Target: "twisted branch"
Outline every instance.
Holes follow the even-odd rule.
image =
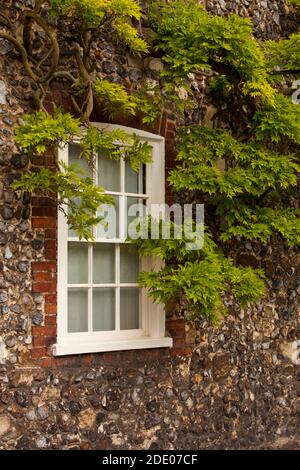
[[[2,12],[0,12],[0,19],[2,18],[4,20],[5,26],[6,27],[11,31],[13,31],[12,23],[11,22],[8,16]],[[3,24],[3,21],[2,22]]]
[[[30,30],[27,31],[27,35],[31,36],[31,30],[33,22],[34,21],[44,30],[49,37],[51,42],[52,48],[49,50],[53,50],[52,58],[52,62],[48,71],[44,76],[38,79],[38,83],[44,83],[48,81],[55,71],[58,65],[60,52],[58,42],[55,34],[51,30],[47,24],[37,13],[33,12],[26,12],[24,18],[28,20],[32,20],[30,24]],[[30,45],[29,50],[33,47]],[[23,32],[24,33],[24,29]]]
[[[30,78],[36,82],[39,82],[39,77],[36,76],[32,70],[29,63],[28,58],[27,52],[26,50],[20,42],[14,37],[8,33],[2,32],[0,30],[0,38],[2,38],[12,43],[18,51],[20,53],[23,65],[26,71]]]
[[[4,32],[0,32],[0,37],[12,43],[21,55],[22,62],[25,69],[30,78],[37,83],[46,83],[51,77],[57,68],[60,54],[59,47],[57,40],[55,36],[50,29],[43,19],[38,16],[36,13],[26,12],[26,17],[33,19],[48,35],[52,44],[53,53],[52,62],[50,67],[48,71],[44,76],[40,77],[34,73],[30,65],[29,61],[29,57],[26,49],[15,37],[8,33]]]
[[[86,100],[85,100],[81,109],[81,121],[84,123],[88,121],[93,110],[94,104],[94,97],[92,88],[92,84],[90,82],[87,95]]]
[[[80,76],[83,82],[88,82],[90,78],[89,74],[87,70],[84,65],[81,55],[81,49],[78,43],[76,43],[74,49],[75,58],[76,60]]]
[[[45,86],[49,86],[54,79],[62,79],[66,80],[72,85],[76,83],[76,78],[70,73],[66,71],[57,71],[60,55],[59,45],[57,39],[56,34],[46,22],[40,17],[40,11],[44,0],[36,0],[35,7],[31,12],[27,10],[20,15],[23,21],[23,28],[22,41],[19,41],[13,34],[12,27],[8,19],[4,14],[0,13],[0,17],[6,21],[4,27],[11,29],[11,33],[4,31],[0,31],[0,37],[13,44],[17,52],[20,54],[22,63],[27,74],[37,85],[38,89],[34,96],[34,100],[38,109],[44,109],[43,104],[46,95]],[[73,50],[81,82],[85,91],[85,98],[81,106],[71,92],[70,96],[76,112],[81,116],[82,123],[86,123],[89,119],[94,107],[94,100],[91,76],[94,66],[90,58],[90,52],[92,41],[91,32],[85,27],[81,35],[81,49],[80,44],[76,43]],[[38,62],[32,54],[33,24],[35,23],[46,33],[49,38],[51,45],[44,57]],[[47,68],[43,65],[48,58],[51,56],[51,65]]]
[[[90,59],[90,52],[92,40],[91,37],[91,31],[85,29],[81,36],[81,40],[83,48],[83,59],[82,57],[84,67],[85,67],[88,73],[90,73],[94,70],[95,66],[94,65]]]

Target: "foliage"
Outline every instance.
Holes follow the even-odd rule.
[[[186,77],[189,72],[202,69],[209,70],[215,70],[228,76],[232,81],[245,83],[244,92],[252,94],[266,100],[272,99],[275,92],[267,83],[267,74],[264,54],[258,42],[252,37],[252,23],[248,20],[233,14],[227,17],[214,16],[204,10],[196,0],[176,0],[170,3],[160,2],[153,2],[150,17],[157,33],[157,49],[163,53],[163,59],[168,67],[163,74],[178,77]]]
[[[152,147],[145,142],[141,142],[136,134],[130,135],[121,129],[117,129],[109,131],[105,130],[100,130],[95,127],[90,127],[83,136],[80,141],[82,149],[82,154],[87,160],[91,160],[93,154],[103,154],[108,158],[115,160],[118,160],[122,157],[129,160],[134,171],[138,171],[141,164],[151,162],[152,158]]]
[[[130,146],[124,148],[124,157],[130,161],[131,166],[134,171],[139,171],[141,163],[142,164],[150,163],[152,160],[152,149],[151,145],[146,142],[141,142],[137,135],[134,134],[132,137],[132,142]]]
[[[236,267],[231,260],[222,254],[208,232],[205,233],[203,248],[199,250],[189,250],[186,244],[192,240],[185,237],[181,239],[172,238],[167,240],[163,239],[162,233],[167,221],[159,224],[159,237],[155,240],[150,239],[151,224],[156,222],[150,219],[148,227],[149,237],[140,238],[134,241],[138,246],[141,254],[145,256],[159,256],[165,263],[158,271],[142,272],[139,279],[140,286],[148,288],[153,299],[164,303],[168,303],[184,299],[188,304],[192,317],[204,316],[215,322],[219,321],[222,315],[226,314],[226,310],[223,304],[222,298],[225,293],[234,295],[242,307],[250,301],[257,301],[264,293],[263,273],[259,270],[254,270],[250,268]],[[172,222],[168,223],[172,234],[176,229]]]
[[[243,237],[250,240],[256,239],[266,243],[274,231],[279,232],[287,241],[291,245],[299,244],[300,226],[299,213],[292,209],[274,208],[274,202],[270,197],[297,185],[300,166],[294,155],[282,155],[261,145],[257,142],[241,143],[223,130],[202,128],[197,126],[191,126],[182,130],[180,134],[177,159],[179,164],[170,174],[169,180],[175,191],[201,191],[210,195],[216,207],[216,213],[221,217],[223,221],[220,227],[221,239],[225,241],[233,237]],[[217,165],[221,158],[225,163],[225,170],[221,171]],[[268,203],[268,197],[273,208],[263,205]]]
[[[16,142],[24,151],[29,152],[34,151],[40,154],[45,153],[49,145],[57,146],[68,142],[75,136],[79,136],[80,132],[80,121],[72,116],[68,113],[62,113],[60,110],[56,109],[53,116],[44,111],[40,111],[33,114],[28,114],[23,117],[23,122],[16,130]]]
[[[93,227],[102,220],[95,215],[98,209],[101,204],[109,203],[113,203],[112,198],[104,194],[104,189],[93,185],[93,180],[89,177],[84,175],[81,169],[75,164],[67,166],[62,162],[59,162],[60,169],[54,172],[47,168],[43,168],[39,171],[24,175],[19,179],[14,181],[11,186],[15,189],[19,189],[33,193],[43,194],[50,197],[58,198],[58,206],[64,213],[70,228],[75,230],[80,238],[93,239]]]
[[[265,45],[266,51],[266,55],[268,62],[268,66],[270,71],[278,69],[282,71],[296,70],[300,70],[300,34],[296,33],[291,35],[288,39],[274,40],[267,41]]]
[[[288,3],[298,6],[300,6],[300,0],[288,0]]]
[[[111,117],[113,117],[117,114],[122,114],[136,115],[136,103],[127,92],[124,87],[120,85],[115,83],[111,83],[106,80],[101,80],[97,79],[93,84],[94,92],[97,98],[103,105],[103,109],[105,113]]]
[[[81,146],[82,150],[82,155],[88,160],[92,159],[93,154],[105,154],[109,158],[114,160],[118,160],[122,157],[123,151],[121,147],[123,145],[128,145],[132,140],[130,136],[122,129],[117,129],[110,131],[104,130],[100,130],[96,127],[89,127],[83,135],[80,141]],[[116,145],[117,141],[120,145]]]
[[[79,120],[66,113],[62,113],[56,108],[54,117],[43,111],[23,116],[23,123],[16,129],[16,143],[32,157],[35,153],[42,154],[51,148],[64,145],[76,139],[82,150],[81,157],[86,159],[92,167],[95,154],[101,154],[109,158],[118,160],[123,157],[129,160],[133,169],[138,171],[142,163],[147,163],[151,161],[151,147],[145,142],[141,142],[137,135],[129,135],[123,129],[100,130],[95,127],[88,127],[85,133],[81,132]],[[104,193],[104,188],[94,186],[93,181],[90,177],[84,175],[81,169],[75,165],[66,166],[63,162],[57,162],[56,172],[43,167],[39,172],[32,171],[23,175],[11,185],[15,189],[21,189],[30,193],[42,193],[54,197],[58,194],[57,205],[64,213],[71,228],[75,230],[80,238],[93,239],[93,226],[99,223],[100,219],[96,215],[101,204],[114,201]]]
[[[187,117],[196,101],[190,75],[206,74],[212,100],[223,120],[217,121],[222,129],[210,129],[198,126],[187,126],[178,133],[177,166],[170,172],[169,181],[174,191],[190,199],[210,202],[210,211],[203,249],[187,250],[186,239],[135,240],[142,255],[157,255],[165,262],[158,272],[141,273],[140,285],[147,287],[153,298],[166,303],[184,298],[194,316],[205,316],[216,321],[224,313],[223,296],[230,293],[243,305],[251,301],[257,301],[264,291],[262,272],[238,266],[225,254],[227,241],[252,240],[268,243],[275,233],[293,247],[300,243],[300,217],[298,205],[290,203],[299,183],[300,110],[280,90],[282,74],[299,71],[299,32],[286,39],[261,43],[254,38],[251,21],[233,14],[226,17],[212,15],[204,10],[197,0],[175,0],[171,2],[152,0],[146,2],[149,25],[155,32],[151,55],[157,52],[165,66],[155,86],[145,83],[131,94],[121,85],[98,79],[91,47],[98,34],[110,34],[112,42],[134,54],[146,54],[149,47],[133,25],[141,20],[141,6],[137,0],[37,0],[34,8],[22,12],[23,37],[16,37],[11,34],[12,28],[0,32],[0,37],[13,44],[29,77],[36,83],[35,101],[38,112],[24,117],[24,121],[16,131],[16,143],[30,155],[43,154],[47,148],[66,144],[76,137],[82,148],[81,158],[86,158],[91,166],[97,153],[116,160],[123,157],[129,160],[133,169],[137,171],[141,164],[151,161],[151,146],[121,129],[100,130],[90,124],[95,100],[111,120],[118,113],[131,116],[141,116],[144,123],[153,123],[165,107],[182,117]],[[58,206],[65,214],[69,224],[83,238],[92,239],[93,225],[99,222],[97,215],[98,206],[108,201],[103,188],[94,187],[92,179],[73,166],[67,167],[60,161],[55,170],[44,168],[38,172],[32,171],[13,183],[13,187],[31,192],[41,192],[58,198]],[[77,118],[56,109],[51,117],[44,108],[44,100],[53,79],[65,83]],[[71,35],[49,25],[43,20],[42,3],[50,5],[54,14],[73,26]],[[31,43],[36,27],[43,30],[41,37],[48,37],[47,47],[42,57],[35,55]],[[60,51],[60,44],[66,44],[77,68],[76,72],[63,70]],[[186,99],[181,99],[180,89],[185,91]],[[292,0],[292,4],[299,5],[299,0]]]
[[[129,48],[132,53],[138,54],[147,52],[148,47],[145,41],[139,37],[136,30],[129,22],[130,18],[139,20],[141,16],[141,9],[139,3],[134,0],[49,0],[54,13],[58,14],[59,12],[74,19],[79,19],[83,24],[93,28],[103,27],[108,21],[114,33],[114,37],[117,42],[121,42]]]
[[[186,79],[189,72],[214,71],[210,89],[213,96],[218,95],[220,106],[234,95],[240,96],[241,112],[246,114],[242,107],[246,102],[250,111],[246,116],[247,124],[242,137],[234,122],[230,122],[230,131],[193,126],[185,127],[178,132],[177,167],[170,172],[169,181],[174,191],[190,194],[193,199],[209,197],[215,243],[207,232],[203,249],[197,252],[186,250],[181,240],[142,240],[136,241],[144,255],[157,254],[164,260],[165,264],[158,272],[143,273],[140,279],[141,285],[146,286],[154,298],[167,303],[184,297],[198,314],[215,318],[215,314],[223,311],[222,294],[230,292],[243,303],[257,300],[263,293],[263,283],[260,274],[251,269],[234,266],[233,262],[220,252],[220,247],[230,239],[248,239],[268,243],[275,232],[284,238],[291,247],[300,244],[300,210],[285,206],[294,189],[298,185],[300,168],[298,156],[300,111],[291,101],[271,85],[273,68],[284,61],[284,55],[289,43],[268,42],[265,49],[252,37],[252,26],[249,21],[232,14],[227,18],[209,15],[194,1],[175,0],[169,3],[153,1],[150,16],[156,35],[156,47],[161,53],[165,64],[164,77],[175,82]],[[281,50],[279,60],[275,52],[271,53],[272,47]],[[238,130],[239,138],[233,137]]]
[[[268,108],[258,111],[255,116],[256,128],[256,136],[258,140],[264,140],[269,139],[273,142],[278,143],[283,139],[287,139],[291,142],[300,145],[300,107],[292,102],[291,98],[286,97],[278,92],[275,101],[275,107],[271,108]]]
[[[263,243],[267,243],[274,232],[279,233],[287,242],[289,246],[296,246],[300,244],[300,211],[296,209],[278,207],[274,209],[270,207],[257,207],[247,204],[242,200],[238,199],[234,201],[223,200],[220,204],[217,211],[226,221],[223,225],[223,230],[221,234],[221,239],[225,241],[237,236],[252,240],[258,240]]]
[[[225,131],[196,126],[189,126],[181,131],[177,159],[180,163],[178,167],[172,171],[169,180],[172,186],[176,191],[183,190],[200,190],[216,196],[226,197],[230,199],[241,194],[260,196],[270,189],[284,189],[297,184],[297,176],[300,171],[300,166],[295,161],[295,157],[291,155],[281,155],[260,146],[256,143],[242,143],[238,141]],[[227,164],[225,171],[221,171],[218,166],[219,159],[223,159]]]

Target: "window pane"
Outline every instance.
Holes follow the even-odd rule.
[[[130,228],[130,224],[137,218],[142,218],[146,216],[146,205],[145,200],[137,198],[131,197],[127,197],[127,230],[127,234],[131,235],[135,235],[128,231]],[[131,230],[133,230],[135,234],[136,230],[139,234],[138,226],[137,228],[137,223],[134,222],[131,226]]]
[[[83,332],[88,331],[88,289],[80,288],[70,288],[68,291],[68,332]]]
[[[87,176],[91,177],[92,175],[91,169],[85,157],[80,158],[80,154],[82,150],[80,146],[80,145],[73,144],[69,144],[69,154],[68,161],[69,165],[74,164],[76,163],[84,172],[83,177],[87,177]]]
[[[104,244],[95,244],[93,247],[93,282],[97,284],[106,283],[115,283],[115,246],[112,244]]]
[[[108,191],[113,191],[120,192],[120,161],[116,161],[102,155],[103,156],[99,156],[98,167],[98,185],[104,187]]]
[[[120,304],[121,308],[120,317],[120,326],[121,330],[138,329],[139,327],[139,288],[120,288]]]
[[[138,275],[139,269],[139,259],[137,247],[129,244],[125,244],[120,246],[120,279],[121,283],[136,283]]]
[[[86,159],[84,158],[80,158],[81,148],[79,145],[73,144],[69,144],[69,150],[68,163],[69,165],[73,164],[77,164],[77,166],[81,168],[84,172],[81,177],[91,177],[92,175],[91,169]],[[77,233],[72,229],[68,228],[68,233],[69,237],[78,237]],[[79,205],[80,203],[80,198],[73,198],[75,202]]]
[[[88,282],[88,243],[72,242],[68,242],[68,284],[83,284]]]
[[[93,288],[93,331],[109,331],[115,329],[115,288]]]
[[[125,162],[125,192],[130,193],[139,194],[143,193],[143,183],[144,179],[143,177],[144,169],[144,165],[141,165],[140,168],[139,172],[134,171],[131,167],[130,163],[127,159]]]
[[[104,217],[103,222],[99,223],[97,227],[97,239],[113,239],[119,237],[119,199],[118,195],[113,197],[115,204],[109,205],[103,205],[101,210],[97,213],[99,217]]]

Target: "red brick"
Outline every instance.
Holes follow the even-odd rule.
[[[32,277],[34,281],[56,281],[56,273],[52,271],[36,271],[34,272]]]
[[[44,327],[45,329],[45,336],[56,336],[56,326],[46,326]]]
[[[36,347],[38,348],[33,348],[31,351],[31,357],[34,358],[40,358],[46,356],[46,348],[44,347]]]
[[[178,331],[185,331],[185,321],[183,320],[167,320],[166,324],[168,329]]]
[[[55,218],[56,216],[57,211],[56,207],[42,206],[44,207],[36,206],[34,207],[32,207],[32,217],[51,217]]]
[[[56,262],[44,261],[35,261],[31,263],[32,272],[33,271],[43,271],[56,270],[57,268],[57,264]]]
[[[180,348],[184,348],[186,345],[185,339],[179,338],[173,338],[173,345],[174,349]]]
[[[82,361],[84,365],[91,365],[93,362],[93,355],[91,354],[85,354],[84,356],[83,354]]]
[[[175,356],[188,356],[192,354],[192,349],[187,347],[185,348],[180,348],[176,349],[172,348],[170,350],[170,355],[174,357]]]
[[[57,200],[54,198],[47,197],[33,196],[32,199],[32,206],[45,207],[45,206],[49,207],[56,207],[57,203]]]
[[[34,293],[41,292],[39,293],[48,292],[55,292],[57,288],[57,284],[54,282],[33,282],[32,287],[32,292],[36,292]]]
[[[65,357],[53,357],[52,360],[51,365],[58,368],[63,367],[68,365]]]
[[[53,366],[53,358],[51,357],[45,357],[47,358],[37,359],[36,358],[35,363],[39,365],[41,367],[45,368]]]
[[[48,314],[56,314],[57,312],[57,305],[56,303],[50,304],[52,303],[46,303],[45,306],[45,313]]]
[[[55,294],[45,294],[44,299],[45,297],[45,302],[48,303],[56,303],[57,301],[57,295]]]
[[[43,336],[44,338],[45,334],[45,327],[43,326],[32,326],[32,335],[35,336]]]
[[[45,239],[56,239],[57,237],[57,230],[55,229],[46,229],[45,232]]]
[[[49,336],[45,338],[45,343],[46,347],[49,347],[56,343],[56,336]]]
[[[46,315],[45,318],[45,325],[48,326],[56,326],[57,320],[57,316],[55,315]]]
[[[41,167],[41,166],[45,167],[45,166],[49,169],[55,169],[55,159],[54,155],[49,154],[51,155],[46,155],[40,156],[42,155],[36,155],[31,158],[31,162],[33,166]]]
[[[169,131],[167,131],[166,134],[166,139],[174,140],[174,138],[175,134],[173,132]]]
[[[56,218],[32,218],[32,227],[35,228],[55,228],[56,226]]]
[[[47,249],[49,250],[45,250],[44,254],[46,259],[49,260],[56,260],[57,254],[57,253],[56,249]]]
[[[33,338],[32,343],[34,347],[44,347],[45,345],[45,340],[44,336],[33,336]]]
[[[56,240],[54,239],[46,239],[44,244],[45,250],[56,250]]]

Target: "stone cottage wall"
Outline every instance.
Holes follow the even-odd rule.
[[[300,253],[280,245],[265,248],[250,242],[237,251],[233,245],[231,254],[243,264],[264,267],[268,275],[268,296],[254,307],[237,311],[229,298],[230,314],[221,327],[213,327],[204,320],[193,323],[186,322],[178,313],[169,312],[167,328],[174,338],[174,349],[133,351],[53,358],[51,348],[56,336],[56,211],[52,200],[11,191],[9,185],[13,178],[28,169],[28,160],[13,144],[13,130],[24,112],[30,109],[34,85],[25,74],[11,45],[0,40],[0,391],[0,449],[146,449],[251,448],[292,448],[299,445],[300,343],[299,310],[300,280]],[[206,0],[205,5],[208,10],[221,15],[235,12],[253,19],[257,36],[274,38],[293,30],[296,19],[293,10],[289,11],[284,1],[250,0]],[[144,79],[157,80],[161,64],[155,57],[145,62],[120,55],[106,39],[96,43],[94,51],[98,74],[133,88]],[[171,114],[163,113],[154,131],[166,137],[166,173],[172,167],[174,159],[174,137],[175,123]],[[9,12],[11,18],[18,17],[24,5],[32,5],[32,0],[1,0],[1,7]],[[64,96],[60,84],[55,82],[48,98],[48,106],[53,101],[64,104]],[[206,115],[199,91],[199,109],[185,118],[200,124]],[[51,165],[54,156],[48,155],[42,163],[39,158],[33,163]],[[95,110],[94,120],[103,121],[100,111]],[[140,127],[139,121],[127,121],[127,126]],[[64,65],[72,66],[66,49]]]

